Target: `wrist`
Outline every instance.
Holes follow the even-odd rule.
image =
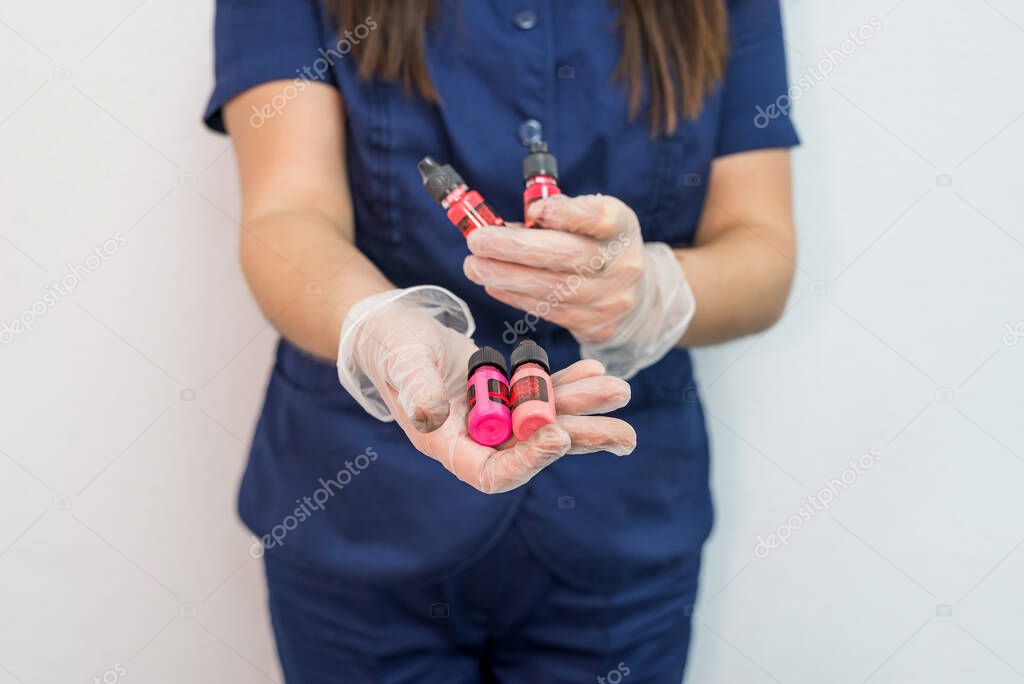
[[[611,336],[600,342],[592,342],[578,338],[582,357],[598,359],[606,366],[608,374],[627,379],[663,358],[679,341],[691,321],[696,309],[696,302],[682,267],[671,248],[667,244],[651,242],[644,245],[644,267],[636,288],[631,308],[619,322]]]

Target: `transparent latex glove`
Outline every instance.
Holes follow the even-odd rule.
[[[696,303],[684,273],[671,248],[663,243],[644,243],[636,214],[618,198],[600,195],[572,197],[559,195],[532,203],[528,216],[538,227],[529,229],[513,223],[501,228],[485,227],[471,232],[467,241],[472,254],[464,261],[464,273],[495,299],[568,329],[580,344],[581,357],[601,360],[610,375],[627,379],[661,359],[680,340],[695,312]]]
[[[552,376],[558,421],[519,443],[514,437],[496,448],[479,445],[469,437],[466,422],[466,379],[468,358],[478,348],[469,337],[474,325],[465,303],[443,288],[426,286],[377,294],[360,302],[351,309],[341,335],[338,366],[341,384],[370,414],[381,420],[396,420],[416,448],[439,463],[464,482],[485,493],[498,493],[517,488],[564,454],[609,451],[623,456],[634,449],[637,437],[631,426],[618,419],[597,415],[623,407],[629,400],[629,384],[605,375],[602,365],[594,361],[581,361]]]

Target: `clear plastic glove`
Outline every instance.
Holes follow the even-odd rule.
[[[608,451],[624,456],[632,451],[636,443],[635,431],[624,421],[594,414],[610,412],[628,403],[630,392],[626,382],[605,375],[600,363],[583,360],[552,376],[558,421],[535,432],[529,439],[518,443],[514,437],[497,449],[476,444],[469,436],[466,424],[466,379],[468,358],[477,348],[469,336],[475,327],[465,303],[443,288],[425,286],[381,293],[357,303],[350,311],[342,330],[338,359],[339,379],[346,390],[372,415],[381,420],[396,420],[417,450],[438,461],[461,480],[486,494],[508,491],[522,485],[542,469],[564,455]]]
[[[696,304],[684,273],[671,248],[663,243],[644,243],[636,214],[618,198],[600,195],[571,197],[559,195],[530,204],[528,217],[538,227],[528,229],[513,223],[503,228],[486,227],[471,232],[467,242],[473,254],[464,261],[464,272],[471,281],[484,286],[488,294],[496,299],[568,329],[580,344],[581,356],[602,361],[610,375],[627,379],[661,359],[680,340],[695,312]]]

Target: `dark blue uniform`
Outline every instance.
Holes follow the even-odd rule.
[[[678,682],[684,663],[701,546],[712,526],[708,442],[688,352],[678,349],[632,379],[632,402],[616,414],[636,427],[638,446],[626,459],[605,453],[564,457],[518,490],[495,496],[482,495],[415,450],[396,424],[371,420],[339,385],[335,369],[281,341],[240,494],[240,516],[265,543],[272,616],[288,682],[468,682],[498,674],[500,681],[549,683],[575,681]],[[252,113],[251,123],[276,115],[313,79],[339,88],[345,103],[348,170],[358,246],[398,288],[426,283],[444,286],[467,300],[477,320],[476,343],[506,348],[501,336],[526,315],[491,299],[462,275],[465,241],[423,189],[415,163],[426,154],[451,164],[508,220],[521,220],[524,143],[541,134],[559,160],[561,190],[571,195],[599,192],[619,197],[638,213],[645,240],[689,245],[701,214],[711,160],[731,153],[797,144],[795,132],[785,116],[765,124],[756,117],[788,91],[778,0],[733,0],[729,3],[732,52],[725,81],[707,99],[701,115],[669,136],[651,137],[646,110],[630,122],[625,88],[611,80],[622,51],[613,7],[599,0],[447,0],[428,40],[429,72],[444,104],[432,106],[394,84],[360,80],[349,43],[388,27],[370,16],[342,37],[313,0],[217,0],[216,85],[205,120],[222,131],[221,106],[235,95],[266,81],[286,79],[274,108]],[[578,360],[578,345],[565,329],[528,318],[556,369]]]

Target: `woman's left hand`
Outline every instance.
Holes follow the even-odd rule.
[[[520,224],[476,229],[468,235],[468,245],[472,253],[464,262],[464,272],[470,280],[485,287],[487,293],[500,301],[538,316],[570,330],[579,341],[602,342],[614,335],[619,323],[634,307],[644,267],[643,241],[637,216],[628,206],[613,197],[594,195],[574,197],[558,195],[532,204],[528,216],[536,227],[527,229]]]
[[[627,378],[662,358],[679,340],[695,310],[694,298],[672,249],[663,243],[644,243],[636,213],[615,197],[596,195],[573,197],[559,195],[531,204],[528,216],[537,227],[528,229],[519,224],[480,228],[469,233],[468,244],[472,254],[464,262],[464,274],[496,299],[568,329],[581,344],[581,355],[603,361],[611,375]]]

